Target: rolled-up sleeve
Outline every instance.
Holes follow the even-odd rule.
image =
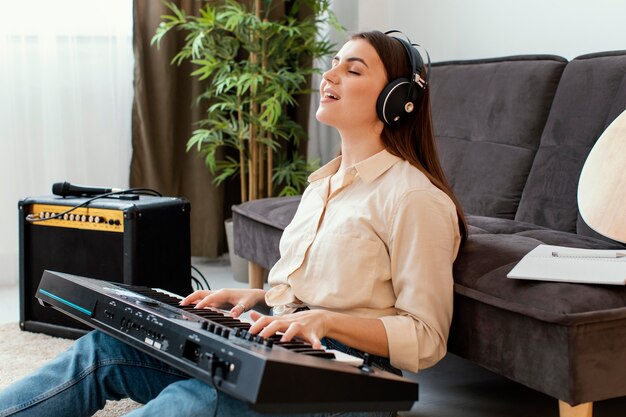
[[[396,315],[380,317],[387,334],[391,365],[414,372],[433,365],[446,354],[447,342],[453,309],[453,285],[452,266],[457,254],[460,242],[458,223],[455,207],[451,200],[439,190],[426,189],[410,190],[401,198],[392,214],[389,233],[389,251],[393,289],[396,296]]]

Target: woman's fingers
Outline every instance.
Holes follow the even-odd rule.
[[[240,302],[240,303],[235,304],[230,310],[230,312],[229,312],[232,317],[237,318],[242,314],[247,311],[248,308],[244,305],[246,304]]]
[[[253,310],[253,311],[250,312],[250,316],[252,320],[256,322],[259,318],[264,317],[269,317],[258,312]]]
[[[179,304],[185,306],[183,305],[195,304],[204,298],[212,292],[213,291],[205,290],[196,290],[191,294],[184,298]]]
[[[267,316],[259,313],[255,311],[251,311],[250,314],[251,319],[254,321],[249,330],[252,334],[259,334],[260,331],[266,328],[266,326],[272,322],[276,317]],[[270,337],[273,334],[269,334]]]
[[[180,305],[195,304],[197,308],[204,308],[209,307],[224,308],[231,307],[231,312],[236,318],[244,312],[251,309],[258,303],[264,301],[264,296],[265,292],[263,290],[249,289],[238,289],[226,288],[215,291],[202,290],[196,291],[182,301]]]
[[[288,325],[288,326],[283,335],[281,339],[281,341],[285,342],[290,341],[295,337],[299,335],[301,335],[302,329],[302,325],[297,322],[293,322]]]
[[[221,289],[220,291],[213,292],[207,295],[198,302],[197,302],[195,307],[199,309],[209,307],[221,307],[225,305],[225,304],[229,304],[228,295],[224,293]]]
[[[281,341],[285,341],[285,342],[293,340],[296,337],[300,337],[304,339],[311,344],[314,349],[320,349],[322,345],[320,339],[313,328],[303,326],[300,322],[295,322],[290,324],[282,336]]]
[[[183,299],[180,303],[182,306],[195,304],[195,308],[215,307],[219,307],[223,305],[228,303],[228,294],[223,290],[214,291],[206,290],[198,290]]]
[[[251,316],[254,322],[249,331],[254,334],[258,334],[262,337],[267,338],[277,333],[283,333],[281,341],[290,341],[297,337],[301,337],[311,344],[313,348],[320,349],[322,345],[320,338],[324,336],[318,333],[320,329],[313,323],[301,322],[292,315],[275,317],[268,316],[252,311]]]

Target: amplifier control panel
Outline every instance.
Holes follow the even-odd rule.
[[[31,204],[23,207],[26,211],[25,215],[29,216],[34,220],[30,223],[37,226],[47,226],[115,232],[123,233],[124,229],[124,212],[120,210],[105,209],[99,208],[79,207],[67,213],[72,207],[68,206],[41,204]]]

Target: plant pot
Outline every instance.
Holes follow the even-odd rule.
[[[227,241],[229,256],[231,267],[232,274],[234,279],[239,282],[248,282],[248,261],[241,257],[235,255],[234,250],[234,240],[233,223],[232,219],[225,219],[225,226]]]

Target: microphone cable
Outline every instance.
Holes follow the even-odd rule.
[[[74,206],[67,210],[49,217],[40,218],[38,214],[31,213],[26,216],[26,221],[31,222],[31,223],[56,219],[64,216],[79,208],[84,207],[95,200],[116,195],[130,194],[133,195],[143,195],[161,197],[163,195],[154,189],[146,188],[131,188],[125,190],[106,193],[95,196],[78,205]]]

